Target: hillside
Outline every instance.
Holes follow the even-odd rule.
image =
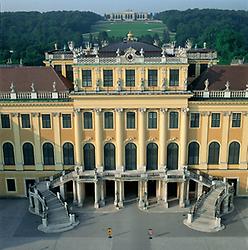
[[[17,63],[21,57],[25,65],[41,65],[44,58],[44,52],[53,49],[56,42],[61,48],[69,41],[73,40],[77,46],[82,44],[82,33],[90,32],[91,26],[103,18],[101,16],[91,12],[67,11],[54,11],[45,13],[35,12],[5,12],[0,14],[0,64],[6,63],[7,59],[11,56],[13,63]]]
[[[185,11],[172,10],[159,13],[155,16],[158,19],[162,20],[167,26],[170,31],[176,32],[176,40],[178,45],[184,45],[186,40],[189,39],[195,44],[202,46],[203,42],[207,42],[208,47],[214,48],[217,50],[220,57],[220,63],[227,64],[235,57],[240,58],[245,58],[246,62],[248,62],[248,11],[217,10],[215,9],[205,9],[201,10],[197,9],[190,9]]]

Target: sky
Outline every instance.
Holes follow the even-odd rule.
[[[129,9],[136,11],[140,11],[157,12],[165,10],[174,9],[184,10],[190,8],[210,8],[227,9],[244,10],[248,10],[248,0],[134,0],[67,0],[0,0],[1,6],[1,11],[33,11],[33,10],[42,12],[46,11],[59,10],[69,10],[92,11],[101,14],[110,12],[123,11]]]

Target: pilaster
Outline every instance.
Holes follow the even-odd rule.
[[[159,140],[160,148],[160,152],[159,150],[160,155],[159,160],[160,158],[160,164],[159,168],[160,170],[164,170],[166,167],[166,152],[167,152],[166,148],[166,144],[167,138],[166,139],[167,125],[167,109],[161,108],[160,111],[160,124],[159,128],[160,132]]]
[[[42,155],[41,147],[40,126],[40,113],[33,113],[31,114],[32,120],[33,133],[34,139],[34,143],[35,161],[35,168],[37,171],[41,171],[43,170]]]
[[[240,169],[247,169],[248,167],[247,162],[248,160],[247,155],[248,141],[247,130],[246,130],[248,127],[248,112],[244,112],[243,115],[242,120],[243,118],[242,127],[242,138],[240,151]]]
[[[119,109],[115,109],[116,113],[116,147],[117,145],[116,160],[117,170],[120,171],[121,171],[124,169],[123,154],[123,109],[121,108],[117,108]]]
[[[187,130],[188,126],[187,117],[187,113],[189,109],[187,108],[182,108],[181,111],[180,128],[180,164],[181,162],[180,167],[182,169],[187,166]]]
[[[81,110],[77,108],[78,109],[74,109],[74,126],[75,144],[75,156],[76,166],[80,167],[81,165],[82,167],[82,154],[81,145],[82,127],[82,119]]]
[[[146,128],[146,110],[145,108],[141,108],[139,109],[138,118],[138,135],[139,149],[138,166],[138,170],[144,170],[145,172],[146,166],[146,159],[145,155],[146,149],[146,144],[145,142],[146,138],[145,134]]]
[[[231,112],[225,112],[223,113],[222,130],[221,149],[220,150],[220,169],[227,169],[228,155],[228,140],[229,132],[230,122],[230,118]]]
[[[14,144],[15,160],[16,170],[23,170],[22,152],[20,138],[20,125],[19,118],[20,114],[18,113],[11,113],[12,119],[12,126],[14,138]]]
[[[201,115],[201,149],[200,158],[201,164],[200,164],[202,168],[207,169],[208,155],[208,138],[209,124],[209,120],[210,112],[202,112]]]
[[[55,151],[55,170],[63,170],[62,156],[62,152],[61,147],[62,149],[61,142],[61,133],[60,118],[61,114],[58,112],[54,112],[53,114],[52,112],[53,118],[54,135]]]
[[[96,152],[96,167],[99,168],[103,168],[103,151],[102,134],[103,121],[102,116],[102,110],[100,109],[95,109],[95,134]]]

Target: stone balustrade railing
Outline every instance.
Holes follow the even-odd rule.
[[[200,53],[192,53],[188,52],[187,55],[189,59],[201,59],[205,60],[203,59],[210,60],[217,59],[217,52],[202,53],[198,52]]]
[[[68,99],[69,97],[69,92],[0,92],[0,101],[3,100],[23,100],[48,99]]]
[[[214,91],[196,90],[194,91],[193,91],[195,99],[196,98],[234,98],[232,99],[239,98],[248,98],[248,90],[234,90],[228,91],[224,90],[222,91],[218,90]]]

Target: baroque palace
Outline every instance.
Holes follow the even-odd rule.
[[[35,180],[48,178],[51,188],[58,191],[64,199],[71,200],[79,206],[83,206],[87,202],[98,208],[111,201],[118,207],[123,207],[130,197],[136,199],[139,206],[145,208],[154,203],[163,203],[166,208],[176,202],[181,208],[188,205],[202,195],[203,191],[208,191],[214,180],[221,180],[232,185],[236,196],[248,196],[248,133],[248,65],[219,66],[216,52],[207,48],[193,48],[188,42],[185,48],[176,48],[174,44],[161,47],[138,42],[130,32],[123,42],[111,44],[101,48],[88,46],[84,48],[75,48],[73,43],[69,42],[69,50],[56,49],[45,54],[45,67],[6,66],[0,68],[0,146],[0,193],[1,197],[27,196],[29,186],[34,184]]]

